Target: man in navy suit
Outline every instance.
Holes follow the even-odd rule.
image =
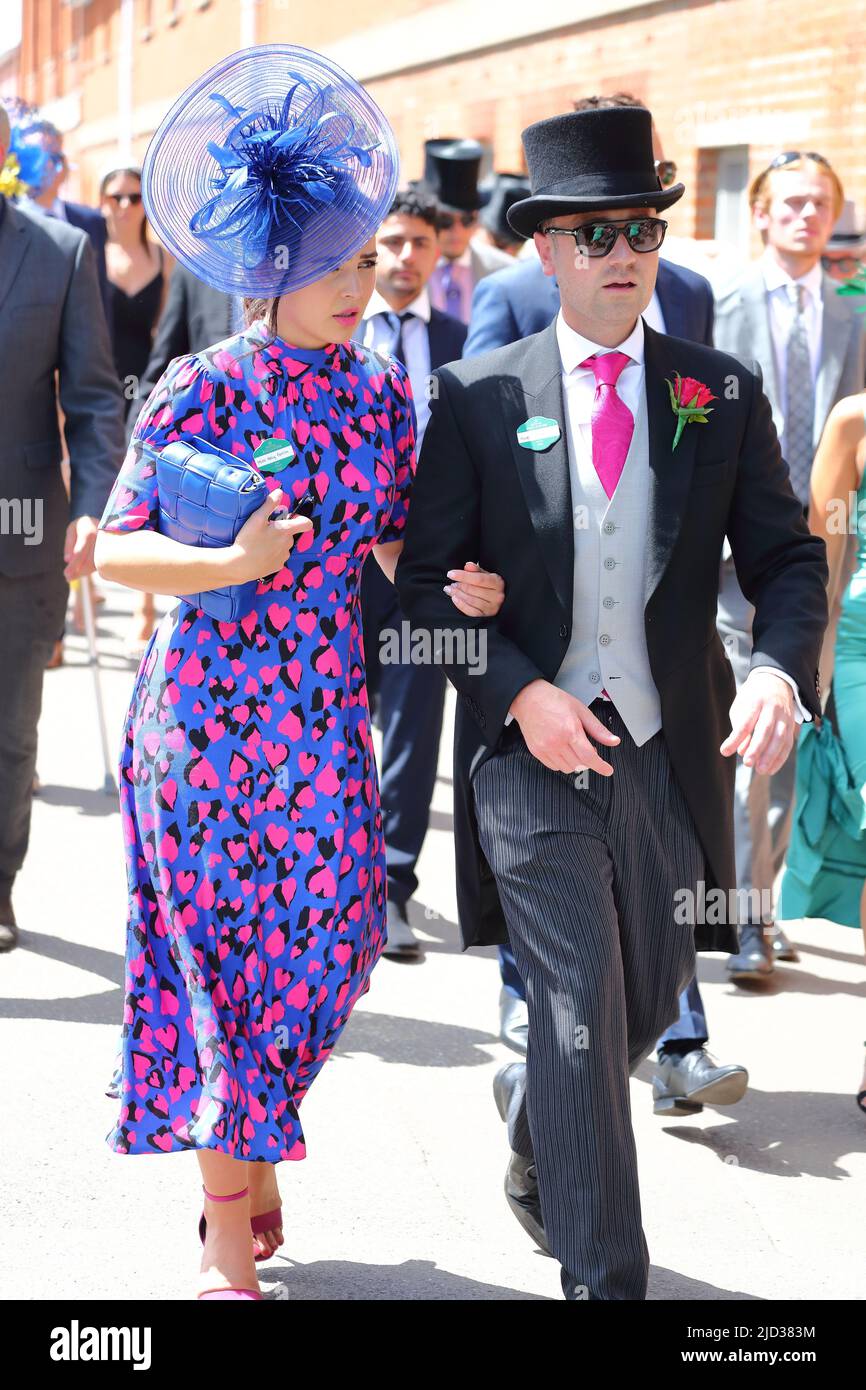
[[[657,1042],[658,1067],[653,1080],[654,1112],[665,1118],[700,1113],[704,1103],[729,1104],[740,1100],[748,1082],[747,1070],[739,1064],[716,1065],[704,1049],[708,1039],[708,1025],[696,977],[680,995],[680,1017]],[[547,328],[560,310],[560,297],[556,281],[543,271],[540,260],[527,260],[481,280],[474,292],[469,332],[462,356],[467,359],[522,339]],[[708,280],[693,271],[660,259],[654,293],[642,316],[646,324],[660,332],[713,346],[714,296]],[[500,1003],[502,1041],[515,1050],[525,1054],[528,1030],[525,988],[509,945],[499,947],[502,984]],[[657,168],[662,151],[656,146]]]
[[[387,860],[388,926],[387,956],[405,959],[418,956],[419,945],[409,924],[406,907],[418,884],[415,869],[427,829],[435,780],[444,705],[445,677],[440,665],[406,663],[379,659],[383,634],[401,634],[404,621],[395,590],[378,566],[367,564],[362,574],[362,610],[368,694],[383,735],[380,787]],[[415,400],[418,451],[430,413],[428,386],[432,370],[460,358],[467,329],[458,319],[431,306],[426,285],[438,261],[437,202],[423,190],[400,190],[377,236],[378,259],[376,287],[357,335],[364,344],[394,356],[407,367]]]

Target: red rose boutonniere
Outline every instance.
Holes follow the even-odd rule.
[[[672,452],[676,447],[686,424],[691,422],[706,423],[708,414],[713,412],[708,403],[717,398],[710,392],[708,387],[691,377],[682,377],[676,372],[674,385],[666,379],[669,389],[672,409],[677,417],[677,426],[672,445]]]

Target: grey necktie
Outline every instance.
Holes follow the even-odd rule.
[[[789,295],[795,307],[794,315],[786,346],[786,401],[784,431],[785,445],[784,452],[789,469],[792,488],[804,507],[808,505],[810,475],[813,457],[814,391],[804,312],[804,288],[801,284],[789,285]]]

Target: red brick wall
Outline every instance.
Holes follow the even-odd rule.
[[[835,164],[849,193],[866,213],[866,0],[660,0],[657,4],[575,25],[549,36],[496,46],[495,6],[491,6],[490,43],[486,51],[368,81],[370,89],[395,125],[401,146],[404,178],[421,172],[423,139],[445,133],[472,135],[493,143],[497,168],[522,169],[520,129],[531,121],[569,108],[572,97],[627,88],[653,109],[667,156],[676,160],[688,193],[669,213],[672,234],[706,236],[712,229],[712,150],[715,145],[748,144],[753,174],[782,148],[817,148]],[[55,0],[25,0],[21,61],[23,95],[41,102],[79,91],[82,124],[67,135],[67,148],[78,165],[73,195],[93,197],[98,170],[111,157],[117,99],[118,0],[97,0],[75,11]],[[137,0],[133,93],[140,114],[165,109],[191,78],[240,45],[241,0],[177,1],[181,17],[173,27],[166,22],[173,0]],[[287,0],[264,0],[255,8],[258,41],[296,41],[313,48],[436,6],[424,0],[378,0],[369,8],[339,0],[311,7]],[[136,154],[142,156],[150,133],[145,127],[136,138]],[[153,34],[144,40],[140,32],[149,15]],[[385,43],[382,49],[397,62],[400,53]]]

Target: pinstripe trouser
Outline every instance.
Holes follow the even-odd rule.
[[[550,770],[531,755],[514,724],[504,747],[483,763],[472,779],[481,845],[496,880],[512,948],[527,991],[529,1027],[525,1093],[514,1098],[508,1117],[512,1150],[535,1161],[544,1224],[551,1251],[560,1262],[565,1297],[644,1299],[650,1262],[642,1229],[635,1146],[630,1117],[629,1077],[678,1013],[678,994],[695,973],[694,926],[675,922],[676,889],[695,889],[705,875],[703,850],[660,732],[637,748],[612,703],[596,701],[592,709],[622,741],[614,750],[599,746],[600,755],[615,767],[612,778],[589,773],[583,780]]]

